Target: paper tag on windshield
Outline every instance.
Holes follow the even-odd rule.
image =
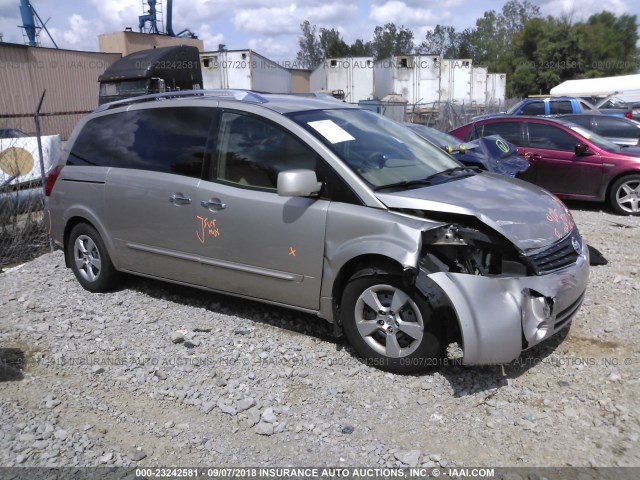
[[[308,122],[308,125],[312,127],[331,143],[334,144],[346,141],[352,141],[356,139],[331,120],[323,120],[319,121]]]

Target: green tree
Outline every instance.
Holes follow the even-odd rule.
[[[501,13],[497,13],[493,10],[485,12],[482,18],[476,20],[476,26],[473,36],[473,42],[475,49],[474,61],[481,64],[487,65],[491,70],[510,61],[509,57],[513,57],[513,42],[516,36],[524,29],[525,25],[530,19],[539,17],[539,7],[535,6],[528,0],[521,2],[517,0],[510,0],[504,5]]]
[[[299,49],[297,53],[296,62],[300,65],[306,68],[313,69],[323,61],[324,55],[320,42],[316,34],[316,25],[312,26],[308,20],[305,20],[300,26],[303,34],[299,37]]]
[[[394,55],[409,54],[413,52],[414,46],[413,38],[414,38],[413,32],[403,26],[398,27],[393,23],[388,23],[383,27],[379,26],[375,27],[374,36],[372,43],[372,51],[376,60],[382,59]]]
[[[341,37],[340,33],[335,29],[329,29],[321,28],[319,39],[321,51],[322,51],[325,58],[334,57],[342,57],[349,56],[350,52],[350,48]]]
[[[460,39],[454,27],[448,26],[443,26],[438,24],[433,30],[428,31],[425,37],[425,41],[420,44],[417,48],[418,53],[442,55],[445,58],[458,58],[459,45]]]
[[[349,48],[349,52],[350,56],[372,56],[373,54],[372,45],[370,41],[365,42],[365,41],[361,39],[357,39]]]

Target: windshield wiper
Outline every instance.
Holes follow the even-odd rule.
[[[414,186],[423,185],[431,185],[431,181],[427,179],[419,179],[417,180],[407,180],[394,183],[386,185],[378,186],[374,187],[373,190],[376,191],[391,188],[406,188]]]
[[[454,167],[429,176],[425,179],[409,180],[402,181],[395,183],[374,187],[373,190],[376,191],[391,188],[407,188],[415,186],[426,185],[426,186],[434,184],[434,180],[440,177],[447,177],[445,181],[451,180],[465,176],[475,175],[477,173],[483,172],[479,167],[461,166],[459,167]],[[468,175],[453,175],[458,172],[466,172]],[[441,181],[436,183],[442,183]]]
[[[447,169],[443,171],[431,175],[424,180],[428,181],[433,182],[434,179],[442,177],[449,177],[449,179],[458,178],[461,176],[459,175],[452,175],[459,172],[467,172],[468,176],[477,174],[483,171],[477,167],[464,166],[460,166]]]

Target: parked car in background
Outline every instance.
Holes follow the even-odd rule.
[[[528,161],[519,157],[516,147],[498,136],[486,137],[462,144],[459,139],[433,128],[418,124],[408,123],[407,126],[418,134],[446,151],[462,163],[469,166],[476,166],[484,170],[514,177],[523,172],[529,167]]]
[[[614,107],[603,103],[603,108],[600,109],[582,98],[561,96],[555,97],[546,96],[548,97],[530,97],[521,101],[503,113],[481,115],[473,118],[473,121],[505,115],[513,115],[548,116],[570,114],[582,114],[587,113],[632,118],[632,111],[631,107],[624,106],[624,108]]]
[[[622,117],[616,117],[604,115],[590,114],[583,114],[579,115],[565,115],[558,117],[564,120],[572,122],[585,128],[621,146],[636,146],[640,145],[640,122]]]
[[[640,120],[640,103],[632,102],[626,102],[620,98],[610,95],[604,98],[598,99],[594,102],[591,102],[601,113],[619,115],[629,119]]]
[[[431,143],[381,115],[333,100],[222,90],[151,95],[104,105],[81,121],[69,139],[62,160],[48,177],[46,189],[48,214],[53,242],[65,251],[65,260],[84,289],[102,293],[117,284],[118,272],[126,272],[284,306],[314,314],[331,321],[369,365],[399,373],[428,369],[453,341],[462,345],[464,364],[504,363],[514,360],[525,350],[551,337],[570,324],[584,298],[589,271],[588,251],[568,210],[557,198],[532,184],[464,166]]]
[[[531,165],[522,178],[542,187],[562,198],[596,201],[608,201],[615,211],[623,215],[640,215],[640,147],[622,147],[574,123],[557,118],[501,116],[477,121],[448,132],[461,140],[468,141],[491,135],[499,135],[518,146],[519,155],[528,159]]]

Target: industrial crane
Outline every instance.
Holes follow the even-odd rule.
[[[139,31],[142,33],[148,21],[150,25],[148,33],[160,34],[158,27],[157,13],[157,0],[147,0],[149,7],[149,9],[145,15],[139,16]],[[167,0],[166,25],[166,35],[174,37],[187,38],[197,38],[195,34],[189,29],[185,29],[175,35],[172,24],[172,14],[173,0]]]

